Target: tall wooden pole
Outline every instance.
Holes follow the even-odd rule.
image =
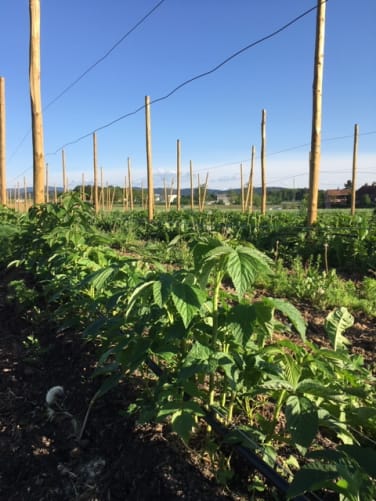
[[[64,149],[62,149],[62,150],[62,169],[63,187],[63,193],[66,193],[67,191],[67,190],[66,170],[65,153]]]
[[[202,208],[201,203],[201,190],[200,179],[200,175],[198,172],[197,176],[198,190],[198,208],[201,213]]]
[[[170,187],[170,191],[168,203],[168,209],[172,208],[171,207],[171,202],[173,195],[173,188],[174,184],[174,180],[172,177]]]
[[[168,208],[168,200],[167,189],[165,177],[163,179],[164,194],[165,208],[166,212]]]
[[[40,77],[41,70],[40,61],[40,0],[29,0],[30,24],[30,35],[29,68],[30,94],[31,104],[32,126],[33,163],[34,204],[44,203],[44,178],[45,172],[44,151],[43,124]]]
[[[244,190],[243,171],[243,165],[244,164],[240,163],[240,185],[241,203],[241,212],[243,213],[245,209],[245,203]]]
[[[26,178],[25,175],[23,181],[24,187],[24,211],[27,212],[27,189]]]
[[[152,222],[154,215],[154,193],[153,176],[152,157],[151,134],[150,104],[150,96],[145,96],[145,107],[146,129],[146,145],[147,167],[147,172],[148,194],[148,220]]]
[[[96,134],[94,131],[93,136],[93,160],[94,180],[93,197],[93,201],[95,209],[95,211],[97,214],[99,210],[98,191],[98,178],[97,157],[97,147]]]
[[[15,196],[15,208],[19,213],[20,209],[20,187],[19,182],[17,182]]]
[[[194,208],[194,196],[193,177],[193,167],[191,159],[190,162],[190,206],[192,211]]]
[[[310,165],[310,176],[308,216],[308,224],[312,225],[317,221],[318,207],[318,198],[321,150],[321,135],[322,113],[322,98],[323,78],[324,60],[325,28],[326,1],[321,0],[317,0],[316,36],[314,64],[313,95],[312,127]]]
[[[132,177],[131,172],[131,161],[129,157],[128,157],[127,163],[128,161],[128,179],[129,199],[130,209],[132,212],[134,208],[133,193]]]
[[[6,118],[5,95],[5,78],[0,76],[0,205],[6,205],[7,201],[6,192]]]
[[[359,129],[358,124],[355,124],[354,129],[354,136],[353,151],[352,174],[352,179],[351,202],[351,215],[355,215],[356,201],[356,188],[357,166],[357,159],[358,145],[358,141]]]
[[[103,212],[105,208],[104,191],[104,184],[103,171],[103,167],[101,167],[100,170],[100,187],[101,185],[100,197],[102,209]]]
[[[262,110],[261,133],[261,181],[262,185],[261,204],[261,212],[264,216],[266,213],[266,201],[267,197],[266,184],[266,153],[265,155],[266,147],[266,110],[264,109]]]
[[[250,171],[247,189],[246,200],[245,205],[246,209],[250,212],[252,212],[253,208],[253,183],[254,169],[255,151],[255,147],[253,144],[251,151],[251,162]]]
[[[179,139],[177,141],[177,191],[176,206],[177,210],[181,210],[181,143]]]
[[[206,200],[207,189],[208,183],[208,179],[209,173],[207,173],[206,176],[203,193],[202,192],[201,201],[201,211],[204,211]]]

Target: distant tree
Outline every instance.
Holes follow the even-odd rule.
[[[347,189],[351,189],[352,187],[352,182],[351,180],[347,180],[345,184],[344,183],[344,188]]]
[[[367,193],[362,196],[361,205],[366,208],[368,208],[372,206],[372,203],[370,195]]]

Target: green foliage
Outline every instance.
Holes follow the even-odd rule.
[[[328,335],[334,350],[341,349],[345,348],[350,342],[343,336],[343,332],[348,328],[352,326],[354,322],[354,318],[349,312],[346,308],[342,307],[332,312],[327,316],[324,327],[326,332]]]
[[[298,469],[290,492],[291,496],[310,490],[328,488],[351,499],[374,499],[374,470],[365,457],[376,454],[367,450],[357,431],[376,437],[375,390],[374,379],[360,357],[350,353],[344,333],[354,319],[341,303],[324,322],[333,348],[322,348],[307,340],[305,322],[299,311],[285,299],[253,296],[256,283],[269,281],[285,298],[287,287],[299,298],[313,298],[318,307],[331,301],[325,300],[341,282],[334,270],[322,270],[320,259],[294,260],[292,270],[287,274],[277,256],[292,249],[292,256],[320,248],[321,255],[329,234],[329,226],[317,226],[308,234],[301,224],[284,233],[291,223],[291,217],[262,217],[254,215],[176,213],[173,220],[167,214],[148,224],[144,214],[116,215],[98,221],[92,208],[75,196],[68,196],[58,203],[38,206],[17,221],[17,230],[11,235],[13,264],[33,277],[31,284],[21,278],[9,286],[9,298],[33,313],[36,320],[53,319],[59,329],[73,328],[96,343],[100,352],[94,376],[98,378],[99,389],[95,399],[103,395],[134,371],[145,371],[150,359],[164,369],[161,378],[149,382],[147,391],[125,412],[138,414],[140,420],[168,420],[174,430],[187,444],[205,409],[210,409],[228,424],[245,423],[231,438],[257,451],[273,466],[282,449],[287,447],[294,452],[295,461],[285,462]],[[154,251],[140,256],[141,247],[129,249],[127,238],[112,239],[112,231],[125,231],[130,219],[133,231],[145,238],[154,237]],[[363,255],[371,240],[363,221],[356,221],[358,256]],[[219,460],[218,478],[225,482],[231,478],[230,463]],[[363,284],[363,299],[374,297],[375,281],[369,277]],[[184,266],[165,265],[175,251]],[[332,442],[333,450],[322,450],[319,434]],[[163,240],[170,243],[161,265],[158,261],[163,252]],[[276,263],[254,246],[256,242],[275,259]],[[336,241],[333,236],[327,248],[330,254]],[[120,242],[124,253],[114,251]]]

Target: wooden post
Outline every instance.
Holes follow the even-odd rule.
[[[100,199],[102,210],[103,212],[105,208],[104,192],[103,175],[103,167],[101,167],[100,170],[100,184],[101,190],[100,195]]]
[[[56,205],[58,197],[57,194],[57,187],[55,182],[54,187],[54,202]]]
[[[200,176],[198,172],[197,176],[198,190],[198,207],[200,213],[202,209],[201,202],[201,193]]]
[[[152,222],[154,215],[154,192],[153,177],[152,156],[151,133],[150,105],[150,96],[145,96],[145,107],[146,129],[146,145],[147,167],[147,174],[148,196],[148,220]]]
[[[94,131],[93,136],[93,162],[94,176],[93,197],[93,201],[95,209],[95,211],[97,214],[99,210],[98,189],[98,179],[97,158],[97,149],[96,134]]]
[[[266,148],[266,110],[264,109],[262,110],[261,133],[261,182],[262,186],[261,203],[261,212],[264,216],[266,213],[267,194],[266,185],[266,161],[265,156],[266,156],[265,152]]]
[[[45,191],[45,202],[48,203],[49,203],[49,187],[48,189],[49,180],[48,163],[46,163],[45,170],[45,184],[46,182]]]
[[[20,212],[20,189],[19,182],[17,182],[15,194],[15,207],[18,212]]]
[[[66,171],[65,154],[65,152],[63,148],[62,150],[62,169],[63,187],[63,193],[66,193],[67,191]]]
[[[191,159],[190,162],[190,195],[191,193],[190,202],[191,209],[193,212],[194,206],[194,196],[193,177],[193,167]]]
[[[24,211],[27,212],[27,187],[26,178],[24,175],[24,181],[23,179],[24,183],[23,183],[24,185]]]
[[[323,77],[324,58],[325,24],[326,2],[321,0],[317,0],[316,37],[315,46],[314,69],[313,92],[312,132],[311,137],[310,174],[309,178],[310,182],[309,191],[308,218],[308,225],[312,225],[317,221],[318,207],[318,198],[321,150],[321,134],[322,112],[322,99]]]
[[[170,211],[171,206],[171,202],[173,195],[174,179],[174,178],[171,179],[170,190],[168,204],[168,208]]]
[[[5,95],[5,78],[0,76],[0,205],[7,205],[6,186],[6,118]]]
[[[129,157],[128,158],[128,181],[129,197],[130,209],[132,212],[134,207],[133,196],[133,189],[131,171],[131,161]]]
[[[115,185],[113,188],[112,195],[110,203],[110,208],[111,212],[113,210],[114,202],[116,194],[116,190]]]
[[[243,176],[243,166],[241,162],[240,164],[240,185],[241,203],[241,212],[244,213],[245,207],[244,187]]]
[[[204,190],[201,199],[201,211],[204,211],[206,198],[208,182],[208,176],[209,174],[207,173],[205,181]]]
[[[177,210],[181,210],[181,143],[179,139],[177,141],[177,191],[176,206]]]
[[[128,192],[127,181],[127,177],[125,174],[124,179],[123,197],[123,210],[128,210]]]
[[[104,206],[108,211],[110,208],[110,189],[108,181],[106,181],[105,199],[105,202]]]
[[[250,214],[253,210],[253,181],[254,171],[255,151],[255,147],[256,146],[252,145],[251,156],[251,162],[250,171],[247,189],[246,200],[246,208]]]
[[[32,123],[33,164],[34,204],[44,203],[44,179],[45,169],[44,152],[43,129],[43,120],[41,98],[41,93],[40,76],[41,72],[40,63],[40,0],[29,0],[30,26],[29,74]]]
[[[358,124],[355,124],[354,129],[354,136],[353,151],[352,174],[352,179],[351,202],[351,215],[355,215],[356,203],[356,188],[357,166],[357,161],[358,141],[359,129]]]
[[[165,211],[167,211],[167,192],[166,179],[164,176],[163,181],[163,194],[165,201]]]

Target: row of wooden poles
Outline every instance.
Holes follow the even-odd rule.
[[[5,89],[4,78],[0,77],[0,150],[1,154],[0,163],[0,204],[13,206],[19,210],[25,210],[32,204],[27,190],[25,177],[23,188],[18,184],[7,198],[5,159]],[[146,149],[147,169],[147,193],[144,197],[144,190],[141,186],[141,206],[148,211],[149,220],[153,219],[155,209],[152,158],[151,137],[150,96],[145,96]],[[89,199],[93,204],[96,211],[113,208],[115,190],[108,187],[105,193],[103,182],[103,169],[101,169],[101,183],[98,182],[97,139],[95,131],[92,136],[93,140],[93,170],[94,182],[91,186]],[[252,145],[251,164],[246,190],[243,181],[244,176],[242,163],[240,166],[240,179],[241,207],[242,211],[252,211],[253,205],[253,182],[255,158],[255,147]],[[262,110],[261,133],[261,171],[262,187],[261,212],[266,213],[266,177],[265,172],[266,110]],[[131,161],[128,157],[128,170],[123,189],[123,204],[125,209],[134,210]],[[176,209],[181,210],[181,142],[178,138],[176,150],[176,177],[177,181],[176,190]],[[208,184],[208,173],[202,185],[199,173],[197,175],[198,210],[203,211],[205,206]],[[56,201],[58,196],[56,187],[54,188],[52,197],[50,197],[48,164],[45,165],[45,176],[44,201],[48,203],[52,200]],[[164,179],[164,196],[166,209],[170,209],[174,186],[173,180],[168,190]],[[190,204],[192,211],[195,207],[194,190],[194,177],[192,160],[190,163]],[[66,172],[66,162],[64,149],[62,149],[62,165],[63,193],[68,192],[68,180]],[[86,194],[84,174],[82,174],[81,193],[83,199],[87,198]]]
[[[190,207],[192,211],[197,208],[200,212],[204,211],[207,196],[209,176],[207,172],[204,184],[201,183],[200,174],[197,174],[197,184],[195,188],[192,161],[190,161]],[[251,164],[247,185],[244,185],[243,164],[240,164],[240,202],[242,211],[253,212],[253,183],[255,156],[255,147],[252,145]],[[33,203],[32,194],[29,192],[25,176],[21,187],[19,182],[7,195],[6,205],[14,208],[19,211],[26,211]],[[100,171],[101,182],[98,188],[98,209],[110,211],[114,206],[117,187],[110,186],[107,181],[105,186],[103,180],[103,167]],[[135,206],[134,199],[134,188],[132,184],[131,159],[128,157],[127,174],[124,179],[124,185],[122,189],[122,204],[124,210],[134,210]],[[181,199],[180,186],[174,194],[175,179],[173,177],[168,187],[164,177],[163,182],[164,204],[165,210],[170,210],[173,202],[176,198],[176,207],[179,211],[181,207]],[[81,199],[94,203],[94,184],[85,184],[85,174],[82,173],[80,192]],[[46,164],[45,202],[57,202],[59,194],[56,184],[52,190],[49,185],[49,173],[48,164]],[[63,188],[63,193],[69,192],[64,149],[62,152]],[[141,187],[137,189],[140,194],[140,201],[138,205],[144,210],[148,205],[148,195],[141,183]],[[181,179],[181,141],[177,139],[177,180]],[[195,189],[197,190],[197,207],[195,200]]]
[[[155,205],[154,200],[154,188],[152,158],[150,96],[145,96],[145,111],[147,178],[147,203],[148,219],[152,220],[154,216]],[[244,191],[243,176],[243,169],[242,165],[240,166],[241,188],[241,206],[243,211],[248,210],[252,210],[253,204],[253,179],[255,155],[255,147],[252,146],[251,166],[246,196]],[[266,211],[266,187],[265,164],[266,122],[266,110],[262,110],[261,133],[261,172],[262,186],[261,211],[264,215]],[[93,167],[94,173],[93,202],[96,210],[99,210],[98,189],[97,146],[96,132],[93,132]],[[177,210],[181,210],[181,142],[177,139],[177,170],[176,175],[177,181],[176,206]],[[208,184],[208,173],[203,187],[198,174],[198,207],[201,212],[204,209]],[[190,177],[191,209],[194,209],[194,194],[192,161],[190,161]],[[133,192],[130,168],[130,161],[128,158],[128,190],[131,195]],[[164,186],[166,208],[169,208],[173,188],[171,184],[170,193],[170,197],[168,197],[166,184]],[[63,158],[63,177],[65,168],[64,152],[62,152]],[[130,202],[132,209],[133,205],[132,199]],[[124,196],[125,200],[128,200],[128,196]]]
[[[18,184],[7,197],[5,169],[5,87],[4,78],[0,77],[0,204],[12,206],[18,210],[25,210],[32,205],[32,201],[27,190],[25,177],[23,188]],[[96,133],[93,133],[93,160],[94,182],[90,187],[90,194],[86,194],[85,177],[82,173],[81,192],[82,199],[87,199],[92,202],[96,210],[112,210],[114,205],[115,189],[103,184],[103,168],[100,169],[100,185],[98,181],[97,152],[97,140]],[[141,195],[141,207],[148,210],[149,221],[153,218],[155,208],[154,197],[151,140],[150,97],[146,95],[145,102],[146,144],[147,158],[147,177],[148,183],[146,196],[143,185],[140,189]],[[251,162],[248,181],[244,186],[244,174],[243,165],[240,163],[240,205],[243,212],[253,212],[253,183],[255,164],[255,146],[251,148]],[[261,213],[265,214],[267,201],[265,152],[266,148],[266,110],[262,110],[261,133]],[[129,157],[123,190],[123,206],[125,210],[133,210],[135,206],[133,194],[131,161]],[[355,213],[357,161],[359,127],[355,123],[354,134],[351,209],[351,214]],[[176,209],[181,210],[181,142],[178,138],[176,149]],[[198,211],[204,211],[208,186],[208,173],[203,185],[199,174],[197,174]],[[46,164],[45,173],[45,185],[44,198],[45,202],[57,201],[58,195],[56,185],[51,195],[49,188],[49,179],[48,164]],[[164,193],[165,209],[169,211],[174,193],[174,179],[168,188],[164,179]],[[192,210],[195,208],[194,187],[194,175],[192,161],[190,161],[190,206]],[[66,162],[64,149],[62,149],[62,163],[63,193],[68,192],[68,180],[66,172]]]
[[[33,142],[33,196],[35,204],[49,199],[49,194],[45,187],[49,183],[44,183],[46,175],[44,167],[43,131],[42,112],[40,89],[40,0],[29,0],[30,22],[30,59],[29,63]],[[316,221],[317,213],[319,169],[321,150],[321,111],[325,20],[326,2],[317,0],[316,37],[314,67],[312,131],[310,161],[308,219],[309,225]],[[150,112],[150,96],[145,96],[145,103],[147,178],[147,207],[149,220],[153,220],[154,212],[154,191],[152,161]],[[5,153],[5,83],[4,78],[0,76],[0,204],[7,204]],[[261,134],[261,213],[266,214],[266,173],[265,164],[266,134],[265,129],[266,111],[262,109]],[[243,187],[243,171],[241,166],[241,202],[242,210],[252,209],[254,147],[252,149],[252,158],[250,175],[246,194]],[[93,158],[94,180],[92,200],[97,212],[101,205],[99,196],[97,158],[97,141],[95,131],[93,137]],[[355,124],[352,187],[352,195],[351,212],[355,214],[356,161],[358,128]],[[178,140],[177,197],[176,207],[180,210],[180,184],[181,180],[180,157],[180,144]],[[203,190],[199,181],[199,209],[203,210],[208,182],[207,177]],[[193,196],[192,165],[191,167],[191,191]],[[64,184],[67,178],[64,173]],[[132,187],[128,190],[132,195]]]
[[[29,0],[30,28],[29,71],[32,123],[33,155],[33,196],[35,204],[45,201],[44,184],[44,173],[43,114],[41,99],[40,72],[40,0]],[[325,8],[326,2],[317,0],[316,37],[314,67],[312,132],[309,181],[310,185],[310,198],[308,208],[308,220],[309,224],[315,223],[317,216],[318,186],[321,145],[321,118],[322,84],[324,52]],[[147,95],[145,99],[146,123],[147,184],[148,196],[148,218],[153,220],[154,210],[154,193],[152,169],[150,117],[150,99]],[[4,118],[1,118],[0,145],[1,152],[0,167],[0,189],[1,203],[6,202],[5,160],[5,97],[3,97],[1,107]],[[94,133],[93,147],[94,151],[94,190],[93,195],[95,208],[99,211],[98,187],[96,161],[96,138]],[[265,168],[262,172],[262,189],[261,212],[266,213],[266,197]],[[265,166],[265,141],[261,148],[261,158],[262,166]],[[266,113],[263,109],[263,119]],[[1,87],[5,86],[3,81]]]

